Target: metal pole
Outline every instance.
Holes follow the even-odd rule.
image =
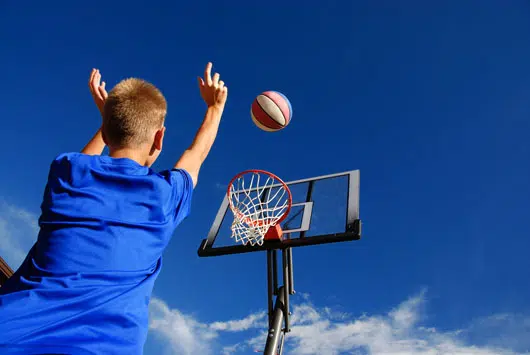
[[[288,267],[287,252],[284,248],[282,252],[283,276],[284,286],[287,290],[284,289],[285,294],[284,297],[285,310],[284,308],[285,316],[284,314],[285,322],[285,331],[288,332],[290,331],[289,316],[289,291],[288,293],[290,283],[289,272]]]
[[[273,279],[274,277],[272,264],[273,266],[273,262],[272,260],[273,254],[271,250],[267,250],[267,281],[268,283],[267,288],[268,306],[268,310],[269,328],[271,325],[273,309],[273,295],[274,291],[273,286]]]
[[[292,252],[292,248],[287,248],[287,256],[288,262],[289,276],[288,293],[291,295],[295,294],[294,287],[293,269]]]
[[[278,282],[277,263],[277,250],[275,249],[273,250],[272,251],[272,259],[273,265],[272,263],[273,272],[273,291],[274,295],[278,295]]]
[[[286,293],[284,286],[281,286],[279,290],[274,309],[274,316],[272,321],[272,325],[269,329],[267,340],[264,352],[264,355],[277,355],[278,346],[280,337],[282,330],[281,326],[284,318],[284,302]]]
[[[285,332],[284,332],[280,342],[279,347],[278,354],[281,355],[283,354],[284,345],[286,334]]]

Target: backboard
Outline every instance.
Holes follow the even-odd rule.
[[[226,194],[223,200],[206,238],[202,241],[197,253],[201,257],[205,257],[295,247],[358,240],[361,235],[361,222],[359,218],[359,196],[360,174],[359,170],[345,172],[286,182],[292,196],[292,205],[288,215],[280,224],[284,234],[283,241],[265,241],[263,245],[244,245],[236,242],[231,236],[231,225],[234,217],[229,207],[229,200]]]

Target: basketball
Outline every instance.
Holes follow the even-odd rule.
[[[254,123],[263,130],[271,132],[278,131],[286,127],[290,122],[292,115],[292,108],[289,100],[282,93],[275,91],[265,91],[256,97],[253,102],[251,108],[251,116]]]

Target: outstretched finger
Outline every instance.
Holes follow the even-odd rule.
[[[212,67],[212,63],[210,62],[208,62],[205,69],[205,73],[204,74],[205,78],[204,78],[207,84],[210,85],[212,84],[211,71]]]
[[[96,96],[97,94],[98,89],[96,85],[95,87],[94,80],[95,79],[93,79],[90,84],[89,87],[90,91],[93,96]]]
[[[94,83],[95,87],[95,88],[99,87],[101,79],[101,75],[99,71],[100,70],[97,70]]]
[[[215,73],[213,77],[213,85],[215,86],[219,84],[220,75],[219,73]]]
[[[98,88],[99,93],[104,100],[106,100],[108,96],[108,94],[105,88],[106,84],[104,81],[103,81],[101,85]]]
[[[96,69],[94,68],[93,68],[90,74],[88,82],[89,87],[91,87],[92,82],[95,74],[96,73]]]
[[[90,89],[92,92],[96,92],[99,85],[99,77],[98,79],[99,72],[96,68],[93,73],[93,75],[91,75],[90,85]]]

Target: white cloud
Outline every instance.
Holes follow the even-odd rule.
[[[4,201],[0,201],[0,254],[13,270],[17,269],[36,240],[39,232],[38,221],[38,216],[26,210],[7,203]]]
[[[440,331],[433,327],[427,327],[421,324],[422,310],[425,304],[424,291],[410,298],[385,314],[375,315],[365,315],[355,318],[345,312],[337,312],[328,307],[318,308],[311,304],[308,296],[304,295],[302,303],[293,305],[292,330],[287,336],[285,353],[301,355],[338,355],[342,354],[405,355],[502,355],[522,354],[526,351],[524,340],[517,341],[530,326],[530,318],[521,318],[515,321],[517,317],[513,315],[500,315],[474,321],[469,327],[452,331]],[[178,310],[170,310],[160,299],[155,299],[155,304],[164,311],[157,314],[151,314],[153,324],[164,324],[164,326],[150,326],[152,330],[161,334],[171,347],[174,354],[189,354],[193,353],[210,354],[220,353],[224,355],[248,353],[250,351],[263,350],[266,337],[266,313],[250,314],[242,319],[223,322],[202,323],[193,318],[183,316]],[[231,344],[225,341],[221,332],[240,332],[241,340]],[[499,327],[510,323],[509,330],[512,338]],[[194,332],[182,332],[182,329],[190,329]],[[495,329],[494,335],[489,329]],[[507,336],[512,342],[506,342]]]
[[[178,310],[174,309],[170,309],[166,303],[160,299],[153,297],[149,305],[150,313],[150,318],[149,327],[152,332],[161,337],[166,341],[169,347],[168,351],[172,353],[185,355],[192,354],[208,354],[219,353],[213,350],[217,339],[220,332],[240,332],[258,328],[262,329],[267,326],[265,312],[250,314],[242,319],[230,320],[223,322],[219,321],[208,324],[200,322],[193,317],[182,313]],[[232,354],[240,349],[245,348],[244,344],[233,344],[222,349],[223,354]]]
[[[211,341],[218,335],[215,331],[210,329],[207,325],[196,321],[193,317],[184,315],[179,311],[174,309],[170,309],[165,302],[156,298],[152,298],[149,306],[150,316],[149,328],[162,337],[169,343],[170,350],[176,354],[188,355],[193,354],[211,354]]]
[[[343,353],[378,354],[392,355],[405,354],[413,355],[448,354],[469,354],[484,355],[515,354],[516,352],[508,347],[496,346],[490,344],[481,346],[466,342],[462,336],[462,329],[450,332],[441,332],[432,327],[428,328],[421,325],[422,307],[425,303],[424,292],[420,294],[410,298],[386,314],[369,316],[365,315],[355,319],[345,320],[344,315],[337,319],[325,309],[320,310],[308,304],[294,306],[293,313],[293,326],[292,331],[288,336],[288,349],[290,354],[305,354],[338,355]]]
[[[233,331],[231,332],[243,331],[259,327],[266,327],[267,323],[265,320],[266,312],[259,312],[261,313],[251,314],[244,318],[239,320],[231,320],[223,322],[218,321],[210,324],[210,328],[214,330],[225,331]]]
[[[530,353],[530,317],[522,314],[497,314],[474,320],[470,326],[466,330],[462,332],[462,336],[466,337],[471,342],[489,346],[517,349]]]
[[[422,308],[425,304],[424,291],[406,300],[386,314],[368,316],[364,315],[353,319],[345,313],[330,312],[329,308],[319,309],[307,302],[293,307],[293,325],[292,332],[288,334],[287,346],[290,354],[307,354],[336,355],[347,353],[396,355],[401,354],[419,355],[440,354],[470,354],[482,355],[517,354],[513,348],[495,345],[491,343],[478,345],[466,341],[462,335],[468,330],[459,329],[449,332],[440,332],[436,328],[423,326],[420,321],[422,317]],[[498,332],[497,336],[504,336]]]

